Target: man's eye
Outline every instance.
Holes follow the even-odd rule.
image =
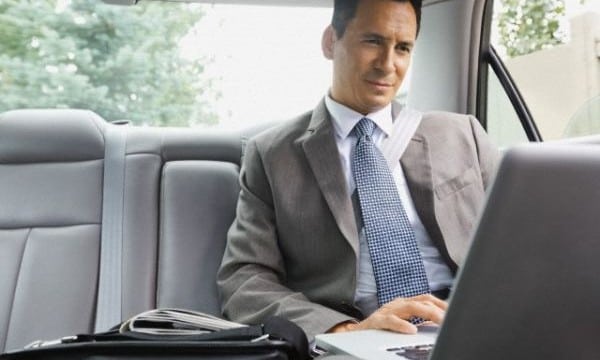
[[[367,39],[363,42],[370,44],[378,45],[381,44],[381,40],[377,39]]]
[[[397,49],[398,52],[405,53],[410,53],[412,51],[411,47],[407,46],[398,46]]]

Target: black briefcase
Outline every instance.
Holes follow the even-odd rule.
[[[117,330],[99,334],[79,335],[65,338],[55,344],[41,346],[15,351],[11,351],[0,355],[1,360],[56,360],[61,359],[72,360],[76,359],[95,360],[144,360],[167,359],[186,360],[190,359],[211,360],[230,359],[235,360],[257,360],[262,359],[285,360],[309,360],[308,342],[304,333],[295,323],[274,316],[261,325],[219,331],[207,334],[184,336],[180,335],[174,336],[121,333]]]

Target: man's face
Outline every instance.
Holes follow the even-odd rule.
[[[393,100],[403,80],[409,65],[417,33],[416,15],[411,3],[386,0],[361,0],[358,5],[355,17],[350,20],[342,37],[338,39],[331,27],[326,30],[323,42],[323,49],[326,57],[333,60],[333,83],[330,94],[334,100],[349,107],[358,112],[365,114],[381,109]]]

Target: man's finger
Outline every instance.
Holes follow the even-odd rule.
[[[381,324],[381,329],[402,333],[409,334],[413,334],[417,333],[418,329],[415,325],[406,320],[394,315],[391,315],[385,318],[385,322]]]
[[[445,310],[441,309],[436,305],[432,303],[418,302],[411,302],[408,308],[412,316],[418,317],[427,320],[431,321],[437,324],[441,324],[445,314]]]
[[[445,301],[438,298],[431,294],[423,294],[413,297],[409,298],[406,300],[424,301],[428,301],[434,303],[436,306],[445,311],[448,307],[448,303]]]
[[[448,303],[447,302],[436,297],[432,295],[431,296],[431,301],[437,305],[435,306],[437,306],[445,311],[448,307]]]

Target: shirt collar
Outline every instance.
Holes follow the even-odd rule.
[[[366,117],[373,121],[383,132],[387,138],[391,133],[393,125],[392,112],[391,104],[389,104],[383,108],[367,115],[363,115],[353,110],[348,107],[337,102],[328,94],[325,98],[325,105],[332,118],[333,126],[337,136],[344,139],[349,135],[355,126],[362,118]]]

